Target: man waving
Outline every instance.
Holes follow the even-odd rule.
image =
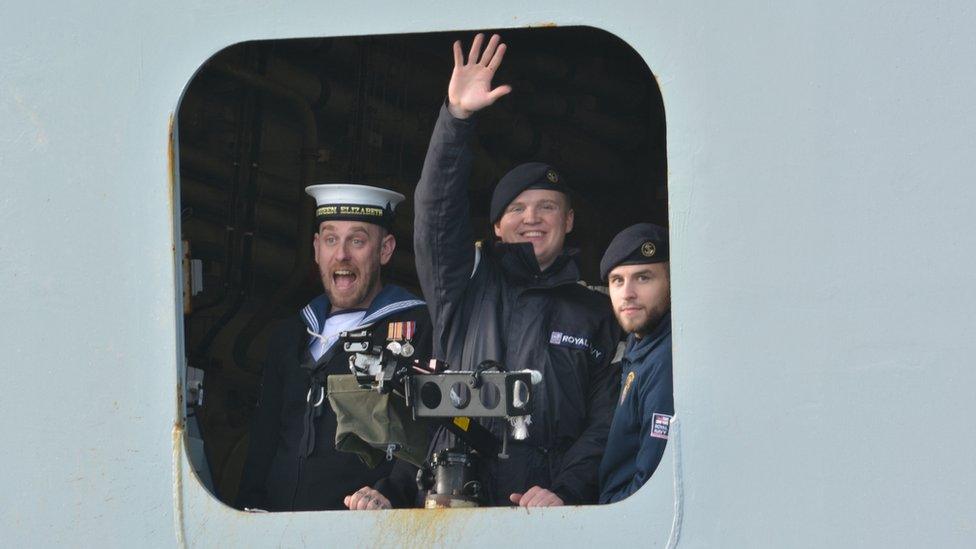
[[[566,235],[573,229],[574,215],[566,182],[557,168],[542,161],[515,166],[495,186],[489,210],[497,242],[474,245],[468,201],[468,187],[472,158],[468,142],[474,132],[476,114],[513,90],[507,85],[492,88],[492,80],[507,50],[498,35],[492,36],[482,52],[485,37],[477,35],[465,62],[460,42],[454,44],[454,66],[446,101],[435,126],[415,196],[415,249],[418,273],[434,325],[434,354],[460,370],[472,370],[485,360],[499,361],[510,370],[529,368],[541,371],[544,379],[534,392],[534,410],[527,440],[510,444],[508,460],[484,455],[480,475],[491,505],[513,503],[522,506],[545,506],[596,502],[598,469],[615,401],[615,384],[609,365],[619,334],[605,297],[580,285],[574,250],[564,248]],[[444,430],[436,438],[433,451],[449,447],[452,436]],[[506,424],[486,421],[485,425],[501,437]]]

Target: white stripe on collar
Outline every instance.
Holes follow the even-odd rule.
[[[375,311],[364,319],[360,327],[365,327],[379,320],[386,315],[406,309],[426,304],[423,300],[408,300],[394,303],[383,307]]]
[[[384,317],[397,312],[426,304],[424,300],[415,299],[392,303],[377,310],[368,316],[362,319],[361,324],[345,331],[352,331],[370,327],[375,323]],[[311,340],[314,341],[316,337],[321,337],[321,332],[324,326],[320,330],[318,322],[309,304],[302,311],[302,313],[309,322],[312,329],[317,336],[313,335]]]
[[[318,320],[311,307],[310,303],[303,308],[302,313],[310,328],[316,333],[320,332]]]

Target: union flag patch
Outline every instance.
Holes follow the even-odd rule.
[[[659,438],[667,440],[669,433],[669,429],[672,416],[670,415],[654,413],[652,419],[653,424],[650,434],[651,437]]]

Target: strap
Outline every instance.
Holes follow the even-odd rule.
[[[324,383],[327,376],[324,372],[327,365],[335,355],[339,346],[337,342],[316,361],[311,360],[311,357],[301,364],[302,369],[311,370],[309,390],[307,394],[305,412],[303,418],[303,433],[298,447],[300,455],[307,458],[315,451],[315,420],[322,415],[324,407]]]

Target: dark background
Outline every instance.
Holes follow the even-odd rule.
[[[178,112],[182,233],[191,257],[203,262],[203,291],[190,298],[185,308],[186,346],[189,365],[205,371],[206,402],[192,410],[199,422],[217,495],[223,501],[233,501],[246,449],[249,419],[256,404],[269,324],[296,311],[322,291],[311,253],[314,202],[303,193],[304,186],[320,182],[353,182],[389,188],[407,195],[396,222],[397,251],[383,278],[418,292],[412,249],[413,190],[419,177],[427,144],[452,71],[452,41],[462,39],[466,53],[474,32],[249,42],[231,46],[207,61],[190,83]],[[599,285],[597,266],[605,246],[617,231],[640,220],[667,225],[665,126],[662,98],[651,70],[628,45],[606,32],[586,27],[499,30],[509,49],[494,82],[512,84],[513,92],[479,115],[471,186],[471,222],[482,238],[489,238],[488,207],[494,184],[511,166],[534,159],[554,164],[575,193],[576,226],[567,243],[580,248],[581,269],[588,284]]]

